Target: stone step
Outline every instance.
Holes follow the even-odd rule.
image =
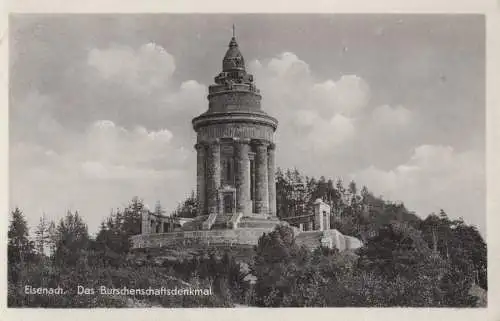
[[[243,219],[239,222],[238,227],[243,228],[273,228],[277,225],[277,221],[265,220],[259,220],[261,221],[255,220],[251,220],[253,221],[247,220],[243,220]]]
[[[221,214],[217,215],[216,220],[215,218],[215,223],[226,222],[230,220],[232,215],[219,215]]]
[[[213,224],[211,228],[212,230],[215,229],[227,229],[227,224],[225,223],[217,223]]]
[[[232,214],[218,214],[211,229],[226,229],[227,227],[227,221],[228,223],[232,216]]]
[[[203,227],[202,226],[203,221],[191,221],[193,222],[188,222],[186,223],[182,226],[182,230],[199,230]]]
[[[265,217],[261,216],[254,215],[250,216],[244,216],[243,215],[242,220],[249,221],[266,221],[273,222],[277,222],[280,220],[276,217]]]

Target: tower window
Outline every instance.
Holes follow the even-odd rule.
[[[255,166],[254,160],[250,160],[250,197],[252,201],[255,199],[255,170],[254,166]]]
[[[231,181],[231,162],[229,159],[226,163],[226,182],[229,184]]]

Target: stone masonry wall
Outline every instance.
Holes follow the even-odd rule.
[[[166,247],[185,246],[191,244],[229,244],[252,245],[256,245],[260,237],[264,233],[269,233],[273,228],[249,228],[247,229],[235,229],[217,230],[195,231],[174,232],[170,233],[163,233],[144,235],[136,235],[131,237],[132,245],[132,249],[147,248]]]
[[[274,131],[272,127],[257,124],[245,123],[222,123],[220,124],[216,124],[200,127],[198,131],[198,137],[197,135],[198,142],[202,142],[225,137],[229,137],[247,139],[259,139],[271,142],[273,141],[273,135]]]
[[[206,176],[207,180],[206,185],[206,199],[208,214],[213,214],[218,212],[218,190],[220,186],[221,176],[220,146],[219,141],[214,141],[209,144],[207,156],[207,171]]]

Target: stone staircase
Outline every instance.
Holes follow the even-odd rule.
[[[181,228],[182,230],[187,231],[199,230],[203,229],[203,222],[207,220],[208,216],[205,216],[201,217],[196,217],[194,220],[184,223]]]
[[[207,230],[211,229],[217,217],[217,214],[215,213],[213,213],[208,216],[208,217],[202,224],[202,228],[203,230]]]
[[[229,213],[227,214],[218,214],[211,228],[212,229],[224,229],[228,228],[227,223],[228,222],[231,220],[232,214],[233,213]]]
[[[252,215],[254,216],[243,216],[240,221],[238,225],[238,227],[243,228],[273,228],[279,223],[278,219],[274,218],[263,218],[258,216]]]

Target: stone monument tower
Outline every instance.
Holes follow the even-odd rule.
[[[244,59],[237,44],[234,33],[222,63],[222,70],[215,78],[215,84],[209,86],[208,101],[208,110],[192,120],[193,127],[197,134],[197,141],[195,145],[197,153],[197,188],[198,212],[196,217],[170,217],[156,214],[146,209],[142,213],[141,234],[131,236],[133,249],[152,248],[200,248],[202,252],[208,247],[230,247],[246,249],[256,246],[262,234],[271,232],[277,225],[286,224],[293,226],[297,243],[313,249],[321,245],[343,249],[360,247],[362,243],[351,237],[343,236],[340,232],[330,229],[329,215],[330,210],[327,204],[319,200],[314,204],[314,212],[296,217],[284,217],[283,222],[277,217],[276,204],[275,153],[274,134],[277,128],[278,121],[263,111],[261,107],[261,96],[254,83],[253,76],[246,72]]]
[[[213,221],[226,221],[233,215],[258,217],[264,219],[274,219],[276,215],[275,156],[274,133],[277,128],[277,120],[264,112],[261,108],[261,93],[255,86],[253,76],[246,72],[245,63],[233,32],[233,36],[222,62],[222,71],[214,78],[215,84],[209,85],[208,110],[192,120],[193,127],[197,134],[197,182],[198,216],[210,215]]]

